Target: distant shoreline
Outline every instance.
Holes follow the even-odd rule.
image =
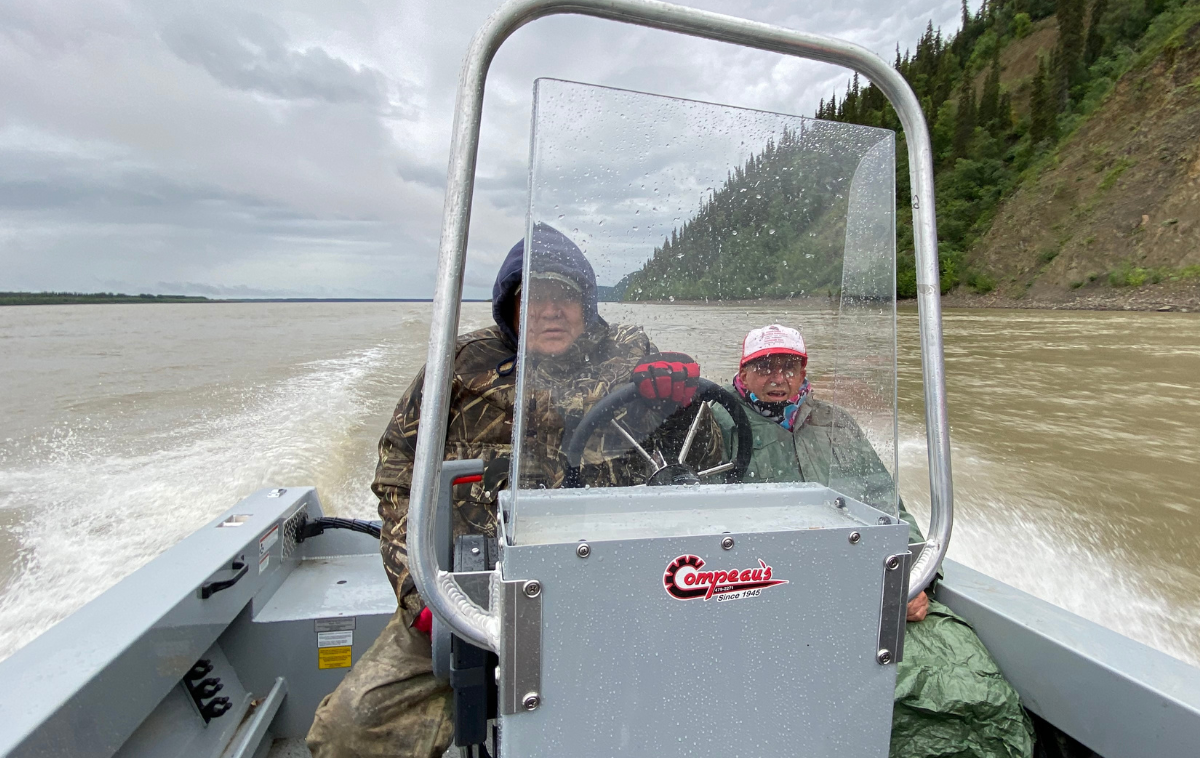
[[[129,295],[122,293],[12,292],[0,292],[0,306],[115,304],[179,303],[188,304],[204,303],[213,304],[246,303],[375,303],[379,302],[412,303],[432,302],[432,298],[307,298],[303,297],[287,298],[210,298],[202,296],[168,295]],[[464,299],[463,302],[490,302],[490,299]]]
[[[941,297],[942,306],[948,308],[1060,310],[1200,312],[1200,286],[1168,286],[1164,284],[1135,288],[1038,296],[1019,299],[1008,298],[995,293],[980,295],[959,290]],[[175,304],[314,303],[431,303],[433,298],[211,298],[200,296],[168,295],[129,295],[121,293],[52,293],[0,292],[0,306],[173,303]],[[785,303],[795,306],[809,298],[776,301],[756,300],[715,302],[711,305],[742,306],[753,303]],[[898,307],[916,306],[916,299],[897,300]],[[667,304],[667,301],[639,301],[625,304]],[[677,300],[674,305],[696,305],[704,302]],[[468,303],[487,303],[491,299],[463,299]],[[828,298],[811,298],[824,301]]]

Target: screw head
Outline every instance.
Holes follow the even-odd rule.
[[[835,498],[835,504],[836,508],[840,509],[844,509],[846,506],[846,501],[844,497],[840,497]]]
[[[891,663],[893,657],[891,651],[887,649],[880,649],[877,654],[877,660],[880,664],[885,665]]]
[[[886,516],[880,516],[878,519],[878,523],[882,525],[887,525],[892,523],[890,518]]]
[[[576,549],[576,553],[579,558],[585,558],[589,557],[590,553],[590,546],[586,543],[580,543]]]
[[[474,555],[479,555],[480,553],[480,548],[476,547],[472,547],[470,552]]]
[[[858,544],[861,539],[861,534],[856,531],[850,533],[849,537],[848,537],[850,544]]]
[[[900,565],[900,559],[896,556],[891,556],[887,558],[885,563],[886,567],[889,571],[897,569]]]
[[[725,550],[729,550],[734,546],[735,542],[733,538],[729,536],[727,536],[722,539],[721,543],[721,547]]]
[[[534,580],[526,582],[523,586],[523,591],[526,596],[531,598],[536,597],[540,594],[542,588],[539,581]]]
[[[540,704],[540,696],[535,692],[531,692],[526,694],[522,701],[524,708],[528,711],[536,710]]]

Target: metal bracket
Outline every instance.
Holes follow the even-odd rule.
[[[505,715],[536,710],[542,702],[541,681],[542,583],[535,580],[505,581],[501,583],[502,613],[501,617],[500,686],[500,712]]]
[[[880,619],[875,657],[879,665],[888,665],[902,661],[906,622],[906,614],[909,578],[909,571],[913,557],[912,552],[906,552],[889,556],[884,561]]]

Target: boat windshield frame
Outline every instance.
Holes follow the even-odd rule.
[[[910,599],[932,581],[948,547],[953,519],[953,496],[945,383],[931,141],[920,102],[902,75],[869,49],[847,41],[651,0],[510,0],[496,10],[472,39],[460,73],[456,103],[426,367],[422,433],[417,439],[409,514],[409,568],[417,589],[430,607],[463,639],[494,651],[499,647],[499,622],[464,595],[450,574],[439,569],[435,557],[433,519],[447,429],[455,343],[457,336],[485,86],[490,64],[501,45],[518,29],[539,18],[563,14],[584,15],[843,66],[863,76],[881,90],[898,114],[908,148],[929,471],[931,520],[925,549],[912,566],[910,577]]]

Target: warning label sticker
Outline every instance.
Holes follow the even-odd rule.
[[[341,631],[354,630],[356,626],[356,617],[342,617],[340,618],[328,618],[316,619],[314,624],[316,632]]]
[[[330,631],[328,632],[317,632],[318,648],[345,646],[353,645],[353,631]]]
[[[259,539],[259,554],[260,558],[268,553],[270,549],[279,540],[279,527],[277,523],[276,525]]]
[[[349,646],[341,647],[323,647],[318,649],[318,669],[326,669],[350,668],[352,661],[352,648]]]
[[[270,553],[261,556],[259,560],[258,566],[258,570],[260,574],[267,570],[270,564]]]

